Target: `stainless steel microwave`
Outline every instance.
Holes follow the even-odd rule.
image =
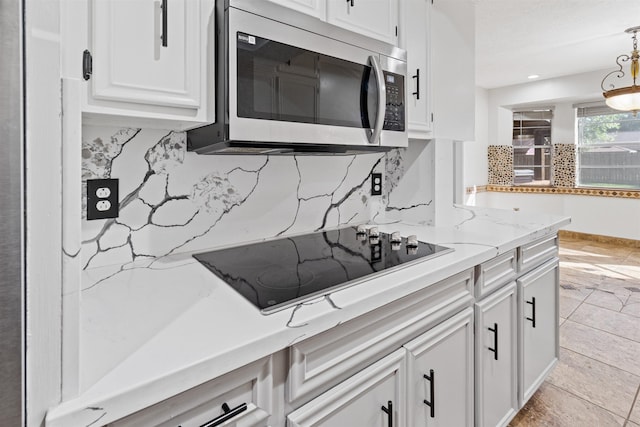
[[[235,7],[227,1],[216,1],[216,71],[215,101],[216,123],[187,131],[188,146],[190,150],[205,154],[309,154],[324,153],[345,154],[387,150],[408,145],[408,136],[406,125],[406,52],[390,45],[354,35],[355,45],[347,31],[339,31],[316,19],[305,24],[304,17],[292,11],[287,23],[249,11]]]

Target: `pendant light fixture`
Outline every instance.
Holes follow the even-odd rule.
[[[628,29],[624,32],[634,35],[632,36],[633,44],[633,49],[630,55],[619,55],[616,62],[620,68],[608,74],[603,78],[601,85],[606,104],[613,109],[633,112],[634,116],[640,111],[640,86],[635,85],[639,72],[639,59],[640,57],[637,46],[637,33],[640,32],[640,26],[636,26]],[[623,79],[626,75],[623,69],[623,64],[630,61],[630,75],[632,82],[631,86],[618,87],[607,79]],[[606,83],[608,90],[604,87]]]

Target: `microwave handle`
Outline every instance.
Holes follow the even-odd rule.
[[[373,128],[367,132],[368,134],[368,139],[369,143],[374,144],[378,143],[381,132],[383,127],[386,110],[386,85],[383,72],[378,59],[376,56],[370,55],[369,61],[373,69],[378,88],[378,103],[376,115]]]

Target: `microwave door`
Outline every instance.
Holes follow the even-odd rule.
[[[230,8],[229,12],[228,73],[228,90],[229,140],[301,144],[327,144],[351,146],[379,146],[384,131],[385,79],[385,65],[377,53],[293,27]]]
[[[368,84],[362,84],[363,98],[367,100],[362,105],[363,110],[362,113],[363,118],[368,116],[372,98],[376,101],[374,106],[373,121],[371,127],[367,126],[366,131],[368,142],[371,144],[379,145],[380,141],[380,136],[383,129],[386,107],[386,90],[384,74],[377,56],[372,55],[368,58],[371,69],[370,74],[373,78],[376,90],[372,91],[370,88],[372,80],[370,76]]]

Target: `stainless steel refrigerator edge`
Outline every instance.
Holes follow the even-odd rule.
[[[23,64],[22,59],[23,5],[22,1],[0,1],[0,84],[0,186],[0,259],[0,361],[0,426],[17,426],[24,425],[24,265],[23,212],[24,204],[23,167],[24,163],[23,148],[24,135],[23,128]]]

